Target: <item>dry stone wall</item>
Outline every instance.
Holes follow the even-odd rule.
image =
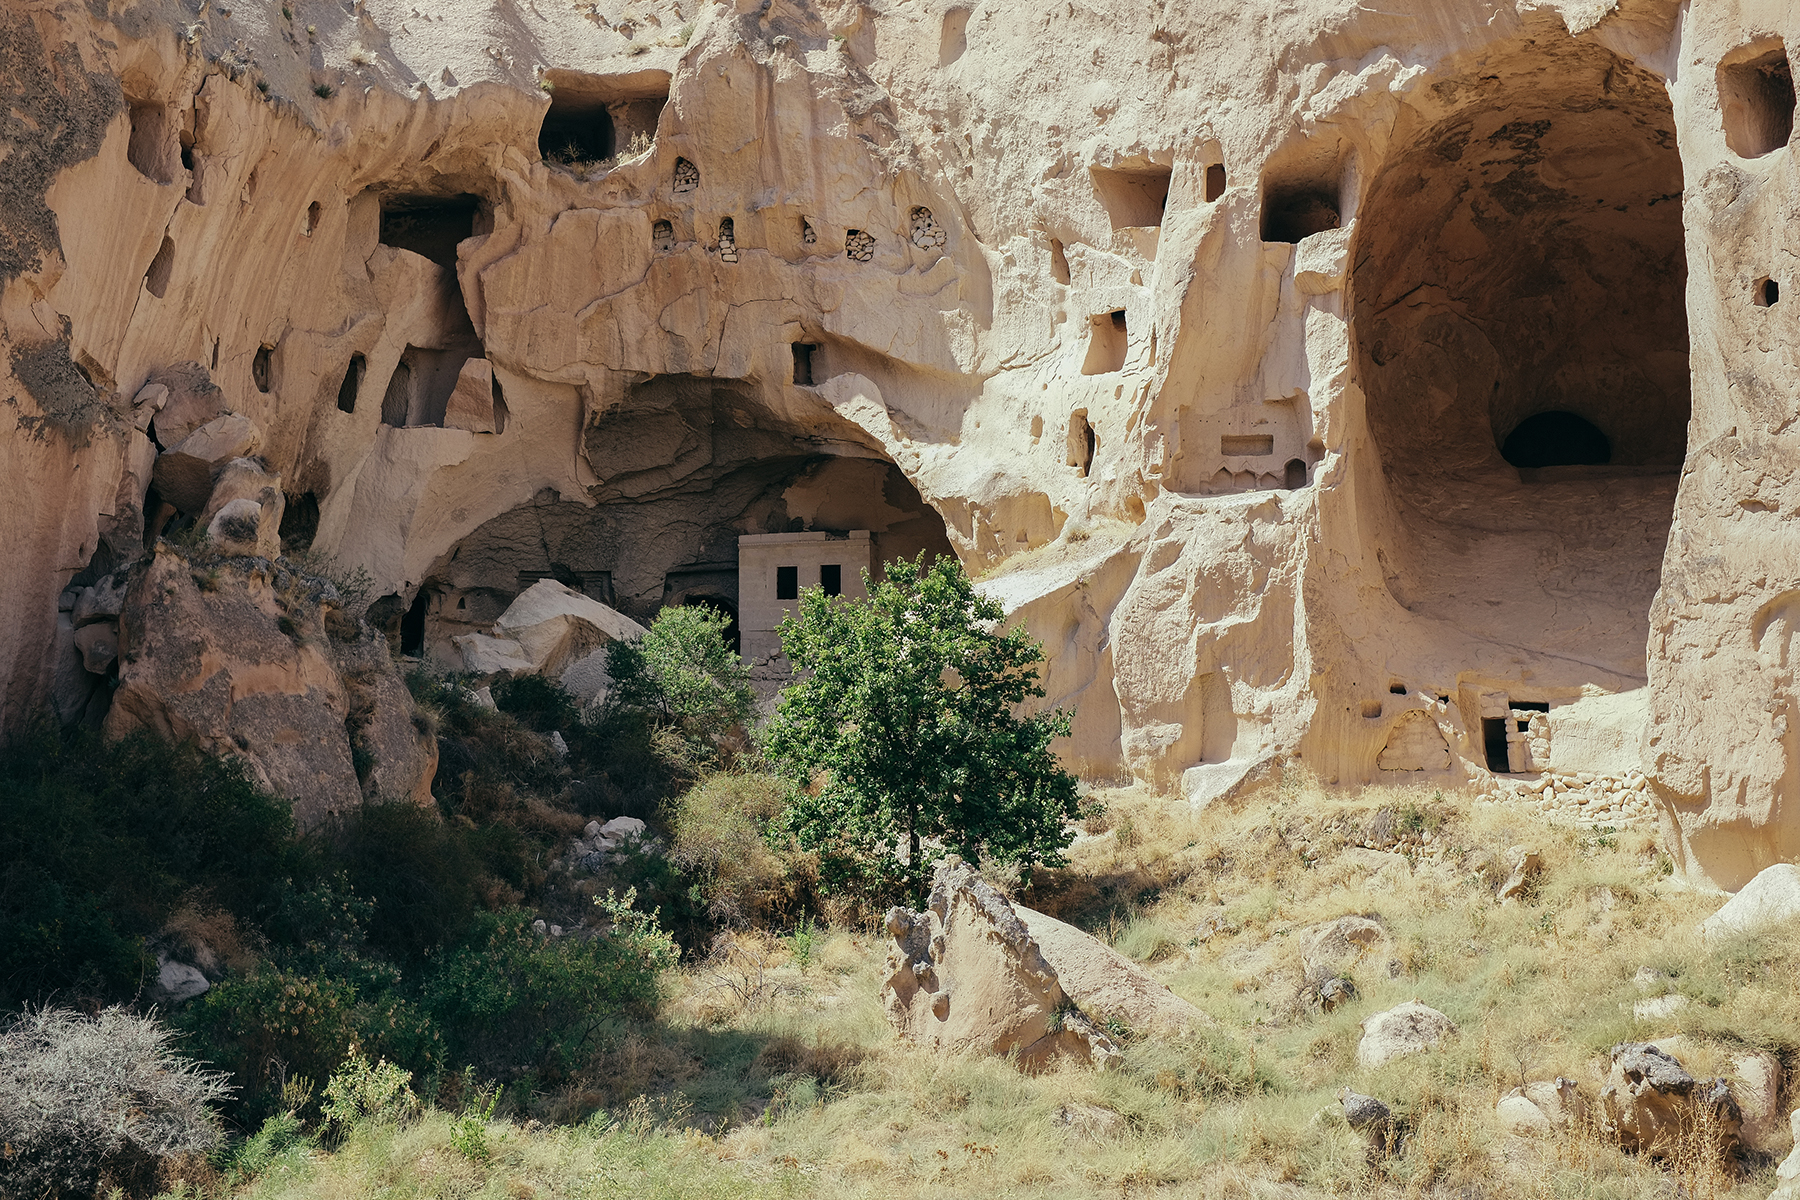
[[[1329,782],[1475,782],[1491,795],[1583,775],[1628,782],[1633,819],[1651,802],[1685,872],[1730,888],[1800,849],[1800,722],[1789,652],[1800,577],[1793,540],[1795,332],[1792,8],[1781,0],[1398,0],[1386,5],[1189,3],[1150,16],[1112,6],[824,0],[559,4],[152,0],[123,8],[15,4],[0,15],[0,53],[18,96],[0,127],[9,169],[0,222],[0,466],[15,486],[1,519],[0,725],[16,729],[54,693],[84,712],[105,659],[60,600],[132,564],[182,510],[177,434],[223,418],[259,432],[246,469],[282,481],[282,541],[366,570],[400,649],[441,653],[546,576],[642,619],[667,602],[733,602],[738,534],[869,528],[895,552],[954,552],[1047,643],[1052,700],[1078,710],[1066,757],[1092,777],[1137,778],[1203,803],[1298,762]]]

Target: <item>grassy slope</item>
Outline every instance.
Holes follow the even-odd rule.
[[[1542,1143],[1502,1137],[1492,1120],[1494,1101],[1522,1080],[1570,1075],[1592,1099],[1608,1046],[1681,1031],[1696,1043],[1683,1055],[1696,1073],[1727,1068],[1732,1047],[1761,1046],[1800,1066],[1800,940],[1741,942],[1705,951],[1692,929],[1719,901],[1670,880],[1649,836],[1556,831],[1514,811],[1386,790],[1331,796],[1295,782],[1226,811],[1200,813],[1135,793],[1114,794],[1109,832],[1082,841],[1073,867],[1041,882],[1025,900],[1097,929],[1219,1020],[1220,1030],[1186,1043],[1134,1042],[1121,1069],[1103,1075],[1075,1068],[1029,1078],[996,1059],[939,1060],[893,1041],[877,1000],[886,943],[869,933],[832,932],[799,961],[794,941],[744,935],[730,963],[682,971],[660,1024],[614,1041],[593,1082],[610,1108],[579,1126],[490,1125],[491,1162],[477,1166],[451,1147],[451,1118],[436,1113],[403,1128],[366,1126],[334,1153],[296,1152],[246,1190],[253,1197],[891,1196],[898,1184],[910,1195],[1008,1197],[1397,1195],[1635,1197],[1663,1193],[1677,1177],[1689,1196],[1765,1197],[1772,1185],[1773,1156],[1733,1176],[1696,1161],[1665,1169],[1620,1154],[1589,1133]],[[1349,970],[1363,999],[1325,1016],[1296,1001],[1300,934],[1308,925],[1349,913],[1380,914],[1389,939]],[[1366,1071],[1353,1063],[1360,1019],[1415,996],[1452,1016],[1462,1033],[1439,1050]],[[1336,1112],[1341,1084],[1383,1098],[1409,1119],[1416,1138],[1406,1157],[1372,1168]],[[1433,833],[1407,860],[1344,849],[1332,818],[1363,826],[1380,805],[1395,805]],[[1539,849],[1548,867],[1526,902],[1498,906],[1480,867],[1518,843]],[[1631,979],[1642,965],[1661,970],[1693,1004],[1660,1023],[1635,1022],[1629,1004],[1645,995]],[[1193,932],[1218,917],[1227,931],[1200,941]]]

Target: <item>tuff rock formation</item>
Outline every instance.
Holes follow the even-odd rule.
[[[1327,781],[1474,782],[1505,798],[1548,770],[1635,816],[1652,802],[1683,871],[1730,889],[1800,852],[1800,693],[1794,680],[1797,338],[1793,330],[1792,6],[1781,0],[1397,0],[1379,5],[1192,3],[1154,10],[951,0],[605,0],[579,4],[143,0],[128,6],[13,4],[0,13],[8,200],[0,210],[0,459],[13,499],[0,516],[0,727],[11,730],[110,653],[56,602],[140,560],[171,517],[249,543],[251,490],[205,510],[218,488],[280,477],[282,549],[312,548],[374,579],[372,616],[404,651],[446,658],[545,576],[640,621],[665,604],[703,601],[736,611],[738,535],[868,529],[876,556],[953,551],[1048,644],[1050,701],[1078,710],[1065,757],[1092,778],[1133,778],[1207,802],[1298,760]]]
[[[1016,1054],[1021,1066],[1034,1070],[1065,1056],[1104,1067],[1120,1053],[1105,1027],[1176,1035],[1211,1023],[1210,1018],[1131,962],[1090,936],[1044,914],[1013,904],[965,863],[951,858],[938,866],[925,912],[893,907],[885,922],[891,941],[882,998],[890,1023],[908,1040],[943,1053],[969,1051]]]

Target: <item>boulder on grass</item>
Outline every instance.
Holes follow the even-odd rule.
[[[1454,1022],[1443,1013],[1416,1001],[1409,1001],[1365,1019],[1361,1024],[1362,1034],[1357,1050],[1358,1065],[1365,1067],[1376,1067],[1394,1059],[1427,1050],[1459,1031]]]
[[[1757,875],[1716,912],[1701,923],[1699,928],[1704,940],[1710,943],[1736,934],[1751,933],[1775,924],[1790,923],[1800,918],[1800,865],[1783,863],[1768,867]]]
[[[967,865],[953,858],[940,863],[925,912],[893,907],[885,920],[891,941],[882,996],[888,1020],[903,1038],[948,1056],[968,1052],[1014,1054],[1022,1068],[1037,1069],[1067,1058],[1104,1067],[1119,1056],[1117,1045],[1073,1002],[1013,905]]]
[[[1615,1137],[1623,1149],[1652,1158],[1664,1158],[1676,1153],[1683,1136],[1705,1123],[1722,1152],[1731,1153],[1737,1148],[1742,1120],[1741,1110],[1724,1080],[1699,1081],[1689,1074],[1672,1054],[1651,1043],[1623,1043],[1612,1048],[1612,1067],[1599,1099],[1599,1123],[1603,1131]]]
[[[1065,993],[1086,1014],[1096,1021],[1116,1022],[1135,1032],[1177,1035],[1209,1024],[1213,1021],[1191,1003],[1173,994],[1164,984],[1096,938],[1054,918],[1019,905],[1012,906],[1055,973]]]

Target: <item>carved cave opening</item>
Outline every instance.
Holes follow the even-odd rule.
[[[485,523],[439,558],[420,586],[434,598],[421,612],[425,652],[451,665],[461,663],[454,636],[484,632],[528,583],[548,574],[644,623],[665,606],[707,604],[733,619],[730,637],[744,638],[738,564],[740,535],[870,531],[874,564],[899,558],[955,556],[944,522],[897,466],[831,415],[791,404],[794,393],[745,381],[669,374],[635,384],[587,425],[582,452],[601,480],[582,501],[548,492]],[[589,581],[603,581],[603,596]]]
[[[565,70],[551,70],[544,74],[551,101],[539,130],[538,147],[544,161],[564,165],[602,163],[649,149],[668,96],[669,73],[654,70],[621,76],[600,76]]]
[[[1380,561],[1394,601],[1470,639],[1445,655],[1460,662],[1482,640],[1527,650],[1540,679],[1628,688],[1645,674],[1645,631],[1669,529],[1690,406],[1680,161],[1670,100],[1660,80],[1599,46],[1572,42],[1520,48],[1459,83],[1464,107],[1401,140],[1361,203],[1351,280],[1356,366],[1395,521]]]

